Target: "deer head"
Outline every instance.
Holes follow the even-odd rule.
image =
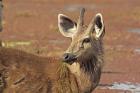
[[[58,17],[58,24],[59,30],[63,36],[71,38],[71,43],[69,47],[66,51],[63,56],[63,61],[71,64],[77,60],[77,58],[81,56],[82,55],[91,48],[94,48],[93,44],[91,44],[97,41],[100,41],[104,35],[105,31],[105,28],[102,15],[101,13],[97,13],[93,19],[91,21],[87,28],[84,27],[84,16],[85,10],[83,7],[80,12],[80,15],[77,23],[69,18],[69,17],[63,14],[59,14]]]

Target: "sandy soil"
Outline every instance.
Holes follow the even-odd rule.
[[[25,46],[19,46],[13,47],[42,56],[60,56],[63,52],[68,46],[70,42],[70,40],[62,36],[59,32],[57,26],[57,16],[59,13],[63,13],[69,16],[75,20],[78,17],[79,11],[78,9],[83,6],[87,9],[86,17],[85,18],[87,24],[96,13],[101,12],[103,15],[106,27],[106,34],[104,39],[105,57],[105,65],[100,84],[111,84],[115,82],[121,82],[126,83],[124,82],[140,83],[140,68],[139,70],[140,64],[140,33],[134,32],[130,32],[134,29],[140,29],[140,1],[138,0],[81,0],[68,1],[64,0],[4,0],[4,30],[0,34],[0,38],[4,41],[24,41],[31,42],[31,45]],[[115,90],[103,89],[99,87],[93,93],[130,93],[129,91]]]

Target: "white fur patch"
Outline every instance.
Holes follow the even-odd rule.
[[[80,76],[81,71],[80,70],[80,64],[75,62],[71,65],[68,65],[69,68],[71,72],[79,76]]]

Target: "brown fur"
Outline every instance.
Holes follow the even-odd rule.
[[[96,52],[95,49],[92,48],[86,51],[84,55],[82,56],[78,62],[80,65],[81,76],[77,76],[76,74],[71,73],[71,71],[67,68],[67,64],[63,63],[59,60],[55,58],[46,58],[40,57],[14,49],[0,48],[0,93],[90,93],[98,83],[99,81],[100,76],[101,72],[101,63],[99,59],[97,58],[99,57]]]
[[[71,73],[71,71],[67,68],[67,64],[63,63],[59,60],[55,58],[46,58],[40,57],[21,51],[12,49],[0,48],[0,93],[90,93],[97,85],[99,81],[101,72],[101,66],[102,60],[100,54],[98,55],[94,48],[91,48],[85,52],[85,54],[80,57],[78,62],[80,65],[81,76]]]

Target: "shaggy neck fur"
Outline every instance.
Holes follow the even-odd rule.
[[[72,74],[73,73],[75,75],[78,85],[79,88],[81,92],[79,93],[91,93],[92,91],[97,85],[99,83],[101,72],[103,61],[103,55],[102,57],[103,53],[102,42],[100,40],[92,39],[92,47],[88,49],[87,48],[87,52],[86,50],[84,54],[79,57],[78,62],[73,63],[73,64],[68,66]]]

